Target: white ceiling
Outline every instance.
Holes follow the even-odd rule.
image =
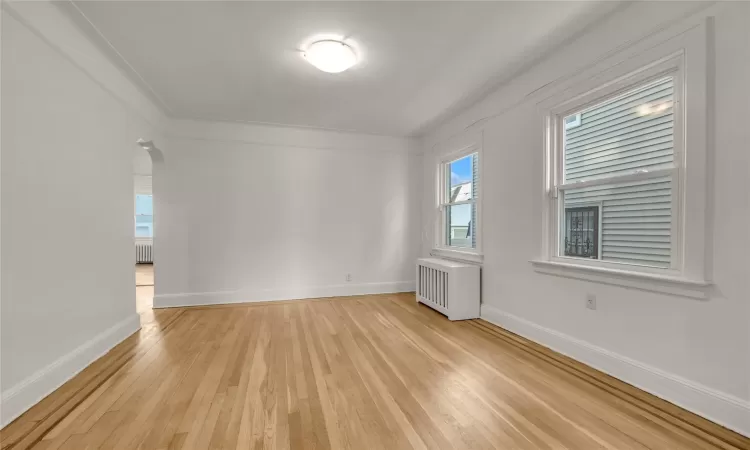
[[[283,124],[391,135],[417,135],[431,125],[472,102],[536,58],[578,32],[614,8],[613,2],[309,2],[131,1],[77,1],[65,7],[72,17],[169,116],[179,118]],[[309,65],[297,51],[306,40],[322,34],[351,37],[364,58],[361,63],[343,74],[326,74]]]

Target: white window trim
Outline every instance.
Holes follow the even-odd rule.
[[[551,275],[637,289],[666,294],[675,295],[699,299],[706,299],[710,297],[710,293],[708,289],[712,283],[708,281],[694,281],[679,277],[674,277],[599,267],[581,266],[571,263],[564,263],[541,260],[532,260],[531,262],[536,272]]]
[[[703,24],[662,43],[650,43],[640,53],[623,58],[619,55],[614,55],[599,66],[600,73],[584,73],[574,78],[567,89],[551,96],[539,105],[545,124],[545,146],[543,233],[540,257],[532,261],[537,272],[678,295],[705,298],[711,281],[706,265],[709,241],[706,236],[707,164],[708,155],[707,134],[707,121],[709,68],[707,54],[707,26]],[[586,105],[598,103],[610,95],[664,75],[669,72],[676,73],[675,92],[679,91],[680,113],[675,116],[675,139],[680,141],[679,149],[675,146],[675,168],[672,174],[677,183],[673,190],[673,235],[672,268],[664,269],[558,256],[559,235],[558,218],[561,206],[557,200],[557,181],[562,179],[558,130],[564,122],[564,117]],[[664,176],[664,170],[650,173],[623,176],[617,181]],[[587,183],[578,183],[575,187],[584,187]]]
[[[436,182],[436,213],[437,217],[435,231],[435,241],[431,255],[433,256],[465,262],[481,263],[483,259],[482,252],[482,218],[483,180],[482,175],[483,158],[481,145],[477,142],[471,142],[451,152],[441,156],[437,165]],[[444,239],[447,235],[446,225],[446,204],[445,197],[449,189],[448,183],[449,175],[446,171],[450,163],[474,153],[478,154],[477,177],[479,186],[478,193],[473,201],[461,202],[457,203],[474,203],[476,210],[476,223],[472,224],[476,242],[476,248],[469,248],[448,246]],[[477,193],[472,192],[473,196]]]
[[[680,215],[682,191],[680,182],[684,166],[683,159],[684,134],[682,132],[682,100],[681,96],[683,73],[683,56],[679,54],[646,66],[637,72],[628,74],[605,85],[588,91],[553,108],[547,116],[549,139],[548,157],[553,168],[550,174],[550,218],[547,231],[551,234],[548,255],[550,261],[587,266],[665,275],[671,277],[679,277],[682,271],[680,264],[682,225],[679,219]],[[605,102],[623,93],[669,76],[674,78],[674,153],[675,169],[648,171],[638,171],[628,174],[569,183],[564,183],[564,153],[563,142],[564,118],[573,110],[580,110],[594,104]],[[635,181],[643,181],[669,176],[673,179],[672,198],[672,220],[671,235],[673,244],[671,250],[672,261],[669,269],[626,264],[564,256],[560,252],[561,243],[559,221],[563,206],[559,200],[559,192],[564,190]]]

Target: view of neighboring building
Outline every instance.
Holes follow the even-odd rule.
[[[455,207],[451,209],[450,216],[450,221],[449,238],[453,246],[460,247],[472,247],[471,224],[472,209],[469,204],[465,207]],[[452,202],[466,201],[472,198],[472,182],[468,181],[451,187],[450,197]]]
[[[578,112],[565,118],[565,182],[579,182],[612,179],[610,183],[570,190],[565,194],[564,243],[566,256],[573,256],[646,266],[669,267],[671,259],[672,211],[672,183],[668,175],[644,181],[623,182],[615,177],[634,172],[652,172],[671,168],[673,164],[674,121],[673,116],[674,85],[672,77],[666,77],[649,84]]]

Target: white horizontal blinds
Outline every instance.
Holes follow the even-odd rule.
[[[601,205],[601,249],[602,260],[606,261],[669,268],[671,260],[671,223],[672,219],[671,202],[671,177],[664,177],[649,180],[612,185],[614,184],[567,190],[564,194],[564,202],[565,208],[579,207],[583,205]]]
[[[647,85],[606,102],[580,112],[580,125],[565,129],[565,183],[631,173],[636,170],[655,170],[673,167],[673,103],[674,83],[671,77]]]
[[[600,208],[601,222],[599,230],[602,261],[669,268],[672,260],[672,189],[674,185],[671,175],[664,175],[663,169],[674,169],[674,79],[668,77],[631,90],[615,98],[580,111],[580,124],[564,129],[564,186],[568,187],[563,190],[564,208],[596,205]],[[632,176],[627,182],[618,182],[616,176]],[[575,188],[577,182],[586,182],[587,187]]]

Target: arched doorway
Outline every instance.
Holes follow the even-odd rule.
[[[142,323],[149,322],[153,319],[153,301],[156,277],[156,240],[158,236],[157,225],[156,200],[158,193],[155,188],[154,179],[158,174],[163,163],[163,155],[153,142],[140,139],[137,142],[138,146],[135,150],[133,165],[134,193],[134,225],[136,302],[136,311],[142,316]]]

